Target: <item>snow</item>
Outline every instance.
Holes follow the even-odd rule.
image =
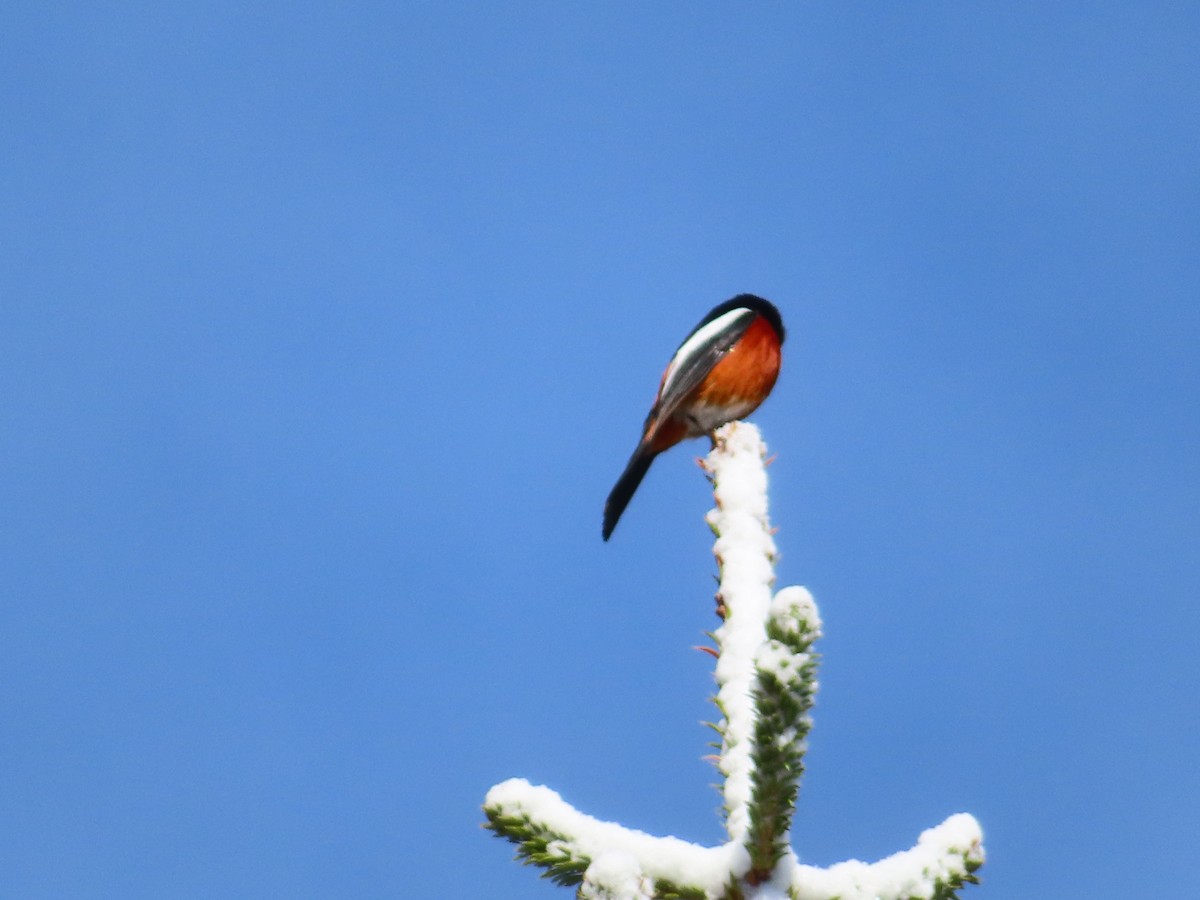
[[[756,658],[757,666],[762,672],[772,675],[785,687],[800,679],[802,667],[811,659],[808,653],[795,653],[780,641],[768,640],[760,649]]]
[[[715,674],[718,685],[717,701],[726,718],[720,768],[726,779],[724,790],[727,817],[726,826],[731,842],[743,844],[749,831],[752,784],[752,739],[756,716],[753,693],[757,678],[756,659],[767,638],[766,623],[773,599],[775,549],[767,513],[767,480],[764,464],[765,448],[755,427],[736,422],[717,430],[715,447],[705,461],[713,483],[717,508],[708,514],[708,521],[718,536],[713,550],[721,566],[720,592],[726,609],[726,621],[714,633],[720,652]]]
[[[652,900],[654,891],[653,881],[643,875],[637,858],[626,851],[603,851],[589,866],[579,891],[580,900]]]
[[[811,659],[807,646],[820,635],[822,624],[812,595],[802,587],[787,587],[773,594],[775,547],[767,514],[765,448],[754,425],[734,422],[719,429],[705,466],[713,481],[716,507],[707,517],[717,535],[714,551],[721,569],[720,594],[727,614],[724,623],[714,633],[720,652],[716,668],[717,702],[725,717],[720,767],[726,777],[724,789],[729,842],[711,849],[672,837],[658,837],[593,818],[574,809],[554,791],[518,778],[499,783],[489,791],[485,805],[490,814],[527,820],[549,837],[548,854],[588,864],[578,894],[587,900],[644,900],[653,896],[655,880],[704,890],[709,898],[722,896],[731,879],[746,875],[751,865],[746,843],[752,785],[752,754],[756,709],[752,698],[759,671],[770,673],[785,685],[794,685]],[[939,885],[959,880],[984,859],[980,826],[972,816],[960,813],[921,834],[915,847],[871,864],[852,859],[825,869],[800,864],[789,849],[767,883],[753,887],[742,884],[746,900],[903,900],[932,897]],[[768,639],[768,623],[784,636],[784,640]],[[796,741],[795,732],[774,736],[781,741]]]
[[[805,587],[791,586],[782,589],[777,593],[771,605],[770,616],[780,627],[789,632],[798,632],[803,625],[816,638],[821,634],[822,624],[813,596]]]
[[[940,882],[946,882],[956,875],[960,876],[966,872],[965,860],[981,865],[985,857],[982,845],[982,833],[977,821],[970,814],[960,813],[921,834],[915,847],[888,857],[873,864],[852,860],[837,864],[827,869],[798,865],[791,881],[797,900],[826,900],[835,896],[847,900],[876,900],[880,898],[931,898]]]
[[[488,792],[484,806],[500,810],[504,815],[525,816],[540,826],[565,837],[559,843],[573,855],[592,860],[584,881],[591,881],[594,897],[606,896],[594,891],[601,885],[611,891],[615,883],[631,884],[643,875],[651,879],[667,879],[677,884],[701,887],[717,895],[729,876],[733,859],[744,849],[730,845],[708,848],[673,837],[657,837],[580,813],[568,804],[554,791],[546,787],[532,785],[524,779],[514,778],[498,784]],[[638,894],[613,894],[613,896],[637,898]]]

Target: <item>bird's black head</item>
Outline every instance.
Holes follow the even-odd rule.
[[[777,335],[780,344],[784,342],[785,332],[780,313],[773,304],[762,298],[752,294],[740,294],[720,304],[710,311],[696,327],[695,331],[725,314],[737,309],[743,308],[751,310],[765,318]]]

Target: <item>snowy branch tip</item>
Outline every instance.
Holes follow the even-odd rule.
[[[517,858],[542,868],[557,884],[574,885],[581,900],[952,900],[984,861],[981,828],[972,816],[960,813],[922,834],[915,847],[872,864],[851,860],[824,869],[800,864],[790,845],[790,832],[817,685],[815,643],[823,626],[813,597],[803,586],[774,590],[777,553],[768,512],[766,448],[755,426],[736,421],[718,429],[704,467],[713,485],[716,507],[705,517],[716,536],[713,551],[720,567],[718,609],[725,621],[712,633],[718,649],[715,702],[723,718],[715,727],[721,739],[718,768],[722,775],[727,842],[710,848],[671,837],[657,837],[576,811],[551,789],[514,778],[492,787],[485,801],[486,828],[517,845]]]

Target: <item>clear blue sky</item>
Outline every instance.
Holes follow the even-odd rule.
[[[803,862],[884,857],[960,809],[981,819],[990,855],[976,898],[1178,896],[1200,835],[1200,88],[1200,10],[1190,3],[813,4],[300,4],[9,4],[0,19],[0,870],[0,894],[17,897],[565,897],[478,828],[486,788],[513,775],[550,785],[588,813],[709,843],[722,838],[707,751],[711,660],[690,650],[714,624],[707,487],[687,446],[659,460],[609,545],[600,542],[600,514],[672,350],[711,305],[744,290],[774,299],[791,330],[780,384],[756,418],[778,459],[771,473],[783,582],[810,586],[826,620],[822,685],[794,837]]]

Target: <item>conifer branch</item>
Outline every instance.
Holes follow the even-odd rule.
[[[851,860],[824,869],[800,864],[788,841],[816,690],[817,655],[812,648],[822,629],[815,603],[806,589],[792,586],[773,594],[776,550],[767,511],[765,448],[754,426],[736,422],[719,429],[704,467],[713,483],[716,507],[707,518],[717,538],[713,549],[719,565],[718,608],[725,621],[711,636],[716,644],[716,705],[721,719],[708,725],[716,732],[728,842],[710,849],[671,837],[655,837],[579,813],[550,789],[513,778],[490,789],[484,807],[487,828],[517,845],[517,859],[545,869],[544,877],[577,888],[577,898],[598,900],[956,900],[958,890],[974,881],[984,858],[979,824],[968,814],[958,814],[922,834],[915,847],[872,864]]]

